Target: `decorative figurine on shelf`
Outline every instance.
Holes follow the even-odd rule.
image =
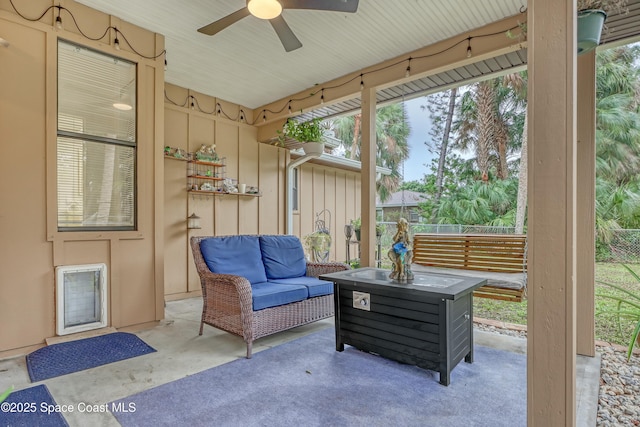
[[[408,223],[406,219],[400,218],[397,223],[397,231],[394,236],[392,246],[388,253],[389,258],[392,262],[392,271],[390,274],[389,278],[401,282],[407,282],[413,280],[414,276],[410,267],[413,254],[410,246],[411,244],[408,231]]]
[[[200,149],[196,151],[195,156],[196,154],[196,160],[204,161],[209,162],[218,162],[219,158],[215,150],[215,143],[209,146],[202,144]]]

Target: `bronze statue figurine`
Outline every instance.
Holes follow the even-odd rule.
[[[402,282],[407,282],[413,280],[414,276],[411,270],[411,263],[413,255],[411,247],[411,242],[409,238],[408,227],[408,223],[406,219],[400,218],[397,223],[397,230],[393,238],[393,243],[391,248],[388,252],[389,257],[392,262],[392,271],[389,277],[390,279]]]

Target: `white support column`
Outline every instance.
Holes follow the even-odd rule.
[[[361,232],[361,245],[360,249],[361,263],[362,267],[370,266],[371,267],[375,266],[375,215],[376,209],[375,205],[376,199],[376,88],[365,87],[362,91],[361,114],[362,114],[361,129],[361,139],[362,143],[361,150],[361,219],[362,223]]]
[[[595,356],[595,167],[596,149],[595,145],[596,97],[596,54],[594,50],[578,57],[577,66],[578,79],[577,108],[577,209],[577,263],[576,277],[577,297],[577,353],[586,356]]]
[[[577,15],[576,1],[530,0],[528,4],[528,16],[529,126],[528,133],[529,205],[528,217],[529,255],[527,377],[528,386],[527,407],[528,426],[576,426],[576,367],[576,295],[575,282],[576,260],[576,28]]]

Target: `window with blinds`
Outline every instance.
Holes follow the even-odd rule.
[[[57,133],[57,174],[58,230],[63,231],[112,230],[135,230],[136,223],[136,64],[61,40],[58,43],[58,110]]]

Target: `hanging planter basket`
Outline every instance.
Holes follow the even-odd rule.
[[[578,12],[578,23],[577,36],[578,56],[594,49],[599,45],[602,30],[607,14],[602,10],[584,10]]]
[[[307,142],[302,145],[303,151],[304,151],[306,155],[318,155],[318,156],[324,153],[324,143],[320,142]]]

